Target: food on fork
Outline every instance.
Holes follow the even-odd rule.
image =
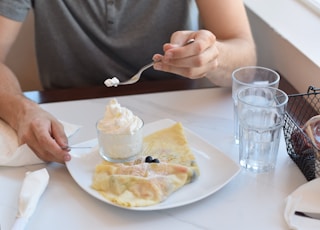
[[[111,87],[115,86],[114,87],[118,86],[120,82],[118,78],[117,77],[113,77],[113,78],[106,79],[104,82],[104,83],[107,87]]]
[[[132,162],[120,163],[115,163],[104,161],[97,165],[93,176],[92,187],[96,190],[106,199],[120,206],[127,207],[140,207],[154,205],[166,200],[170,195],[187,184],[192,182],[200,175],[198,166],[194,155],[190,149],[181,123],[177,123],[169,127],[158,131],[149,135],[144,138],[144,150],[139,158]]]

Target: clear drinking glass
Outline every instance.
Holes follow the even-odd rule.
[[[102,157],[103,158],[108,161],[118,163],[131,161],[135,159],[142,151],[143,145],[143,124],[140,128],[133,133],[127,133],[121,134],[113,133],[109,133],[99,129],[97,125],[97,131],[99,147],[99,152]]]
[[[271,87],[278,88],[280,79],[280,75],[275,71],[264,67],[256,66],[248,66],[246,67],[242,67],[235,70],[232,74],[232,92],[234,111],[234,133],[235,143],[239,145],[239,124],[237,112],[237,94],[239,90],[245,87],[255,86],[256,87]]]
[[[250,87],[239,90],[238,92],[238,107],[239,129],[239,157],[240,165],[250,171],[257,172],[267,172],[275,168],[278,151],[282,128],[284,124],[284,118],[288,97],[285,92],[275,88],[269,87]]]

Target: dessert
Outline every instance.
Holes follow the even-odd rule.
[[[118,78],[114,77],[113,78],[107,79],[104,81],[104,83],[107,87],[111,87],[115,86],[114,87],[118,86],[118,85],[120,82]]]
[[[194,181],[199,175],[199,169],[195,157],[188,145],[181,123],[177,123],[169,127],[158,131],[149,135],[144,138],[144,149],[140,156],[135,161],[123,163],[115,163],[104,161],[97,165],[93,177],[92,188],[98,191],[106,199],[120,206],[129,207],[139,207],[153,205],[157,204],[163,201],[174,192],[181,188],[185,185]]]
[[[143,136],[142,134],[143,122],[140,118],[133,114],[130,110],[126,108],[121,106],[116,99],[111,99],[106,107],[105,113],[103,118],[97,122],[97,126],[99,147],[99,151],[102,157],[107,160],[115,162],[127,161],[132,160],[135,156],[141,152],[142,148]]]
[[[185,138],[183,127],[181,123],[177,123],[170,127],[163,129],[149,135],[144,138],[144,144],[145,148],[144,152],[147,156],[151,156],[155,159],[159,159],[159,162],[164,162],[181,165],[187,167],[189,170],[188,180],[192,181],[196,177],[199,175],[199,171],[194,154],[189,147],[186,137]]]

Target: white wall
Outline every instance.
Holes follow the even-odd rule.
[[[312,85],[320,88],[320,17],[311,10],[307,8],[297,0],[244,0],[247,6],[249,18],[257,45],[258,59],[258,64],[264,66],[274,69],[278,71],[289,80],[292,85],[300,92],[306,92],[308,86]]]

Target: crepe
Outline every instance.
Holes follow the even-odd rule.
[[[169,127],[155,132],[144,138],[144,150],[139,158],[133,162],[127,163],[113,163],[104,161],[97,165],[93,177],[92,187],[98,191],[108,200],[118,205],[126,207],[139,207],[153,205],[157,204],[163,201],[174,192],[189,183],[195,180],[199,175],[199,169],[196,163],[195,157],[188,145],[181,123],[177,123]],[[154,159],[158,159],[160,163],[149,163],[145,162],[146,156],[150,156]]]

